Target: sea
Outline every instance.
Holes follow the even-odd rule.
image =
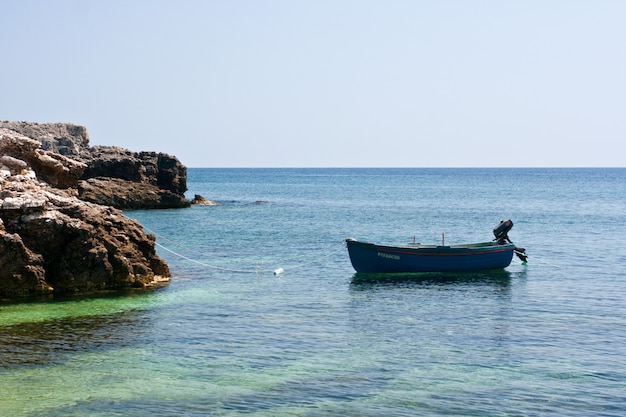
[[[188,198],[199,194],[220,204],[172,210],[125,211],[156,237],[158,254],[168,262],[174,277],[169,285],[154,290],[0,302],[0,414],[4,416],[604,416],[626,416],[626,169],[588,168],[360,169],[194,169],[188,171]],[[515,223],[508,237],[529,255],[527,265],[515,258],[506,270],[455,274],[356,275],[345,248],[345,238],[388,244],[402,243],[451,244],[493,240],[493,229],[505,218]]]

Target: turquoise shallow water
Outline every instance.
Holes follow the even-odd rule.
[[[170,286],[149,292],[0,305],[0,409],[5,416],[195,416],[214,415],[299,416],[530,415],[625,415],[626,403],[626,169],[190,169],[189,196],[198,193],[223,205],[176,210],[127,212],[158,236],[159,254],[167,260],[175,276]],[[531,255],[527,267],[516,259],[505,271],[464,274],[387,277],[355,275],[350,265],[342,239],[352,237],[384,243],[410,242],[437,243],[444,232],[447,244],[491,240],[491,229],[508,217],[516,223],[509,237]],[[286,270],[282,275],[271,274],[277,267]]]

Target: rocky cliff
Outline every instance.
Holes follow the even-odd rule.
[[[71,125],[59,126],[61,137],[38,136],[36,141],[19,133],[14,129],[0,128],[0,296],[10,296],[49,293],[69,293],[84,291],[154,286],[169,281],[171,275],[166,263],[155,254],[155,236],[145,234],[138,222],[129,219],[118,209],[87,202],[78,198],[80,180],[90,165],[76,156],[85,150],[88,141],[85,129]],[[50,129],[37,130],[42,125],[28,124],[31,136],[44,131],[49,135]],[[56,151],[45,150],[44,146]]]
[[[65,123],[42,123],[0,121],[0,127],[10,130],[37,141],[41,144],[41,151],[47,151],[49,155],[60,155],[85,165],[78,182],[70,180],[68,184],[63,183],[50,185],[57,186],[73,186],[77,188],[79,198],[98,204],[110,205],[119,209],[164,208],[173,208],[188,207],[191,203],[185,199],[186,185],[186,168],[177,158],[163,153],[149,152],[135,152],[115,146],[90,146],[88,133],[86,127]]]

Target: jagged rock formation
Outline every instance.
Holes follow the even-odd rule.
[[[122,179],[116,178],[96,177],[85,180],[78,181],[78,195],[82,200],[124,209],[145,209],[176,208],[181,207],[180,195],[164,189],[152,184],[127,181]],[[184,205],[188,206],[189,202]]]
[[[4,128],[9,129],[29,138],[34,139],[41,143],[41,149],[47,151],[76,159],[89,150],[89,137],[86,127],[67,123],[39,123],[20,121],[0,121],[0,128]]]
[[[83,163],[69,159],[59,154],[41,150],[39,142],[22,137],[14,135],[7,131],[0,145],[0,154],[2,157],[2,163],[7,167],[16,170],[24,170],[29,164],[38,173],[40,178],[52,186],[60,188],[64,188],[75,187],[78,180],[87,166]]]
[[[37,123],[0,121],[0,128],[6,128],[35,140],[41,144],[41,152],[47,151],[51,158],[58,156],[64,156],[85,165],[78,182],[73,178],[68,178],[66,182],[50,183],[61,188],[74,187],[78,189],[80,198],[99,204],[110,205],[121,209],[162,208],[173,208],[188,207],[191,203],[185,199],[186,185],[186,168],[177,158],[163,153],[149,152],[135,152],[115,146],[89,146],[89,136],[86,127],[63,123]]]
[[[60,154],[40,149],[40,143],[0,126],[0,296],[11,296],[44,293],[57,293],[153,286],[170,280],[171,275],[167,264],[157,256],[154,248],[155,237],[144,233],[140,224],[124,216],[120,210],[83,201],[78,198],[76,186],[87,165]],[[69,141],[66,149],[73,148]]]
[[[149,152],[134,152],[118,147],[97,146],[90,149],[89,153],[82,155],[81,160],[88,165],[78,184],[79,197],[86,200],[101,204],[111,205],[120,209],[163,208],[173,208],[188,207],[191,203],[186,200],[184,194],[187,189],[186,184],[186,169],[176,158],[163,153]]]

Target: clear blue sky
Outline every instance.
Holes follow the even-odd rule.
[[[404,0],[247,0],[200,1],[78,0],[0,0],[1,93],[0,119],[46,122],[70,122],[87,126],[92,143],[175,154],[188,167],[358,167],[626,166],[626,0],[542,0],[538,1]]]

